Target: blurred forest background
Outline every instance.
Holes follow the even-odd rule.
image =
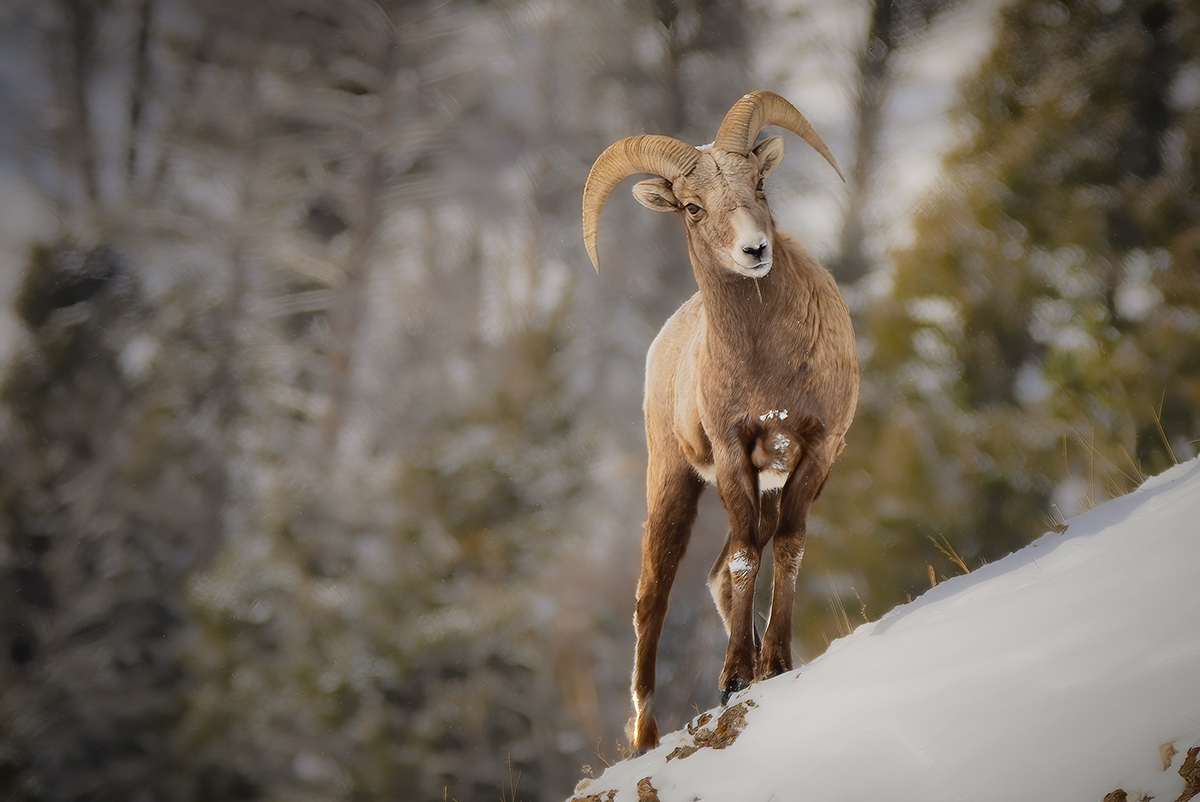
[[[846,186],[795,137],[767,188],[781,227],[800,235],[837,276],[855,317],[864,382],[856,426],[814,515],[798,596],[796,653],[807,661],[838,636],[942,579],[1007,554],[1071,515],[1194,453],[1200,434],[1200,6],[1186,0],[654,0],[8,0],[0,12],[0,800],[555,800],[620,753],[632,646],[631,615],[644,501],[640,400],[644,353],[660,324],[694,288],[678,224],[615,194],[600,225],[606,272],[595,277],[580,243],[580,198],[590,162],[612,140],[647,131],[707,143],[727,108],[748,89],[775,89],[804,110],[848,171]],[[660,721],[670,729],[713,703],[725,636],[703,584],[726,524],[709,493],[660,646]]]

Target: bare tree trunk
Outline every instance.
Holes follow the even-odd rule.
[[[354,244],[344,263],[346,282],[339,293],[333,312],[333,344],[327,367],[327,385],[329,389],[329,404],[321,428],[322,453],[327,453],[336,447],[347,418],[352,394],[352,371],[355,351],[363,316],[367,306],[365,293],[369,282],[373,246],[381,219],[381,197],[384,187],[385,159],[380,146],[376,145],[366,161],[366,165],[358,183],[360,187],[358,217],[360,222]]]
[[[138,31],[135,49],[135,57],[130,95],[128,136],[126,150],[125,178],[127,192],[132,185],[136,174],[139,144],[139,131],[148,89],[149,61],[149,48],[151,36],[154,0],[142,0],[138,9]]]
[[[217,368],[213,383],[219,399],[217,410],[224,431],[229,432],[244,410],[243,378],[245,358],[242,347],[246,322],[247,297],[251,286],[251,244],[258,235],[254,222],[259,212],[260,201],[254,172],[263,154],[265,143],[257,108],[258,94],[255,75],[260,65],[257,54],[248,57],[241,65],[241,98],[243,115],[230,125],[239,141],[239,177],[237,219],[232,221],[228,246],[229,279],[220,308],[224,321],[222,337],[218,345]],[[200,48],[211,47],[219,24],[214,20],[207,24]],[[243,23],[248,31],[261,32],[265,23],[262,15],[252,14]],[[202,60],[197,56],[188,79],[193,83]],[[161,152],[156,170],[167,163]],[[154,0],[146,0],[147,6]]]
[[[99,189],[96,171],[96,161],[88,98],[89,77],[94,65],[95,34],[98,6],[91,0],[65,0],[68,17],[68,30],[70,65],[68,92],[69,104],[75,128],[72,139],[81,182],[86,200],[89,205],[93,205],[99,200]]]
[[[674,2],[654,4],[656,16],[661,24],[666,28],[665,40],[666,50],[663,68],[664,89],[658,132],[672,136],[681,136],[685,123],[686,110],[684,96],[685,92],[681,72],[681,63],[683,55],[681,52],[680,37],[673,24],[679,12]]]
[[[841,283],[852,283],[863,277],[870,269],[869,259],[864,251],[864,241],[868,233],[869,200],[880,159],[880,144],[885,106],[892,78],[891,60],[896,48],[896,42],[892,0],[874,0],[866,43],[857,60],[858,84],[856,109],[857,129],[855,140],[855,160],[849,176],[847,195],[848,199],[840,239],[840,255],[832,271]]]
[[[178,125],[182,110],[195,92],[202,67],[210,60],[217,41],[226,23],[225,15],[219,7],[207,15],[204,26],[197,45],[189,60],[174,103],[169,111],[166,127],[168,137]],[[147,193],[150,198],[158,197],[166,177],[169,164],[170,149],[161,143],[156,151]]]
[[[322,456],[335,450],[349,416],[353,394],[353,369],[361,331],[370,302],[367,295],[374,263],[374,248],[384,216],[385,195],[389,171],[387,147],[396,135],[394,116],[397,106],[395,78],[402,54],[398,45],[396,22],[381,11],[378,24],[388,26],[387,41],[369,62],[380,74],[379,106],[364,136],[362,166],[356,182],[357,202],[351,217],[355,238],[343,265],[346,281],[338,293],[330,314],[333,337],[332,347],[327,363],[325,380],[329,402],[319,429]],[[322,460],[324,469],[333,469],[333,460]]]
[[[848,182],[847,203],[840,240],[839,256],[830,268],[841,283],[853,283],[867,274],[872,268],[871,257],[866,251],[865,242],[872,229],[870,199],[875,195],[878,170],[882,160],[881,141],[885,123],[885,107],[895,79],[895,56],[901,48],[909,47],[930,29],[939,16],[955,5],[956,0],[873,0],[867,38],[857,60],[857,82],[855,158]]]

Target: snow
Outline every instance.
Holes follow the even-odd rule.
[[[732,555],[728,561],[728,567],[731,572],[739,577],[750,573],[754,567],[749,558],[749,553],[747,549],[742,549]]]
[[[609,768],[600,778],[581,781],[574,798],[637,802],[639,780],[663,802],[810,800],[1074,800],[1097,802],[1119,788],[1136,799],[1178,800],[1186,785],[1179,773],[1189,748],[1200,743],[1200,459],[1170,468],[1128,495],[1108,501],[1070,520],[1065,533],[1049,533],[1022,550],[967,575],[952,579],[832,644],[827,653],[803,668],[753,686],[731,699],[731,708],[743,702],[744,729],[726,734],[725,743],[667,757],[681,746],[708,743],[722,709],[666,737],[655,751]]]

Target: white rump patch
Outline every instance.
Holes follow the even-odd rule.
[[[759,473],[759,481],[760,493],[763,493],[781,489],[787,481],[788,474],[783,467],[779,467],[780,461],[776,461],[771,468],[763,470]]]
[[[785,463],[780,459],[772,463],[770,467],[759,472],[759,492],[763,493],[781,489],[784,485],[788,476]],[[717,484],[716,469],[714,464],[711,463],[699,466],[693,465],[693,470],[706,483],[715,487]]]

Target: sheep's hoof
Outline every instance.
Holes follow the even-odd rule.
[[[737,678],[734,678],[725,684],[721,694],[721,705],[726,706],[733,695],[747,688],[749,685]]]
[[[756,677],[756,681],[768,679],[778,676],[791,670],[790,661],[782,659],[772,658],[763,658],[759,668],[759,673]]]
[[[645,711],[645,717],[633,717],[626,726],[626,735],[630,743],[630,752],[632,756],[640,756],[657,747],[659,742],[657,724],[654,716]]]

